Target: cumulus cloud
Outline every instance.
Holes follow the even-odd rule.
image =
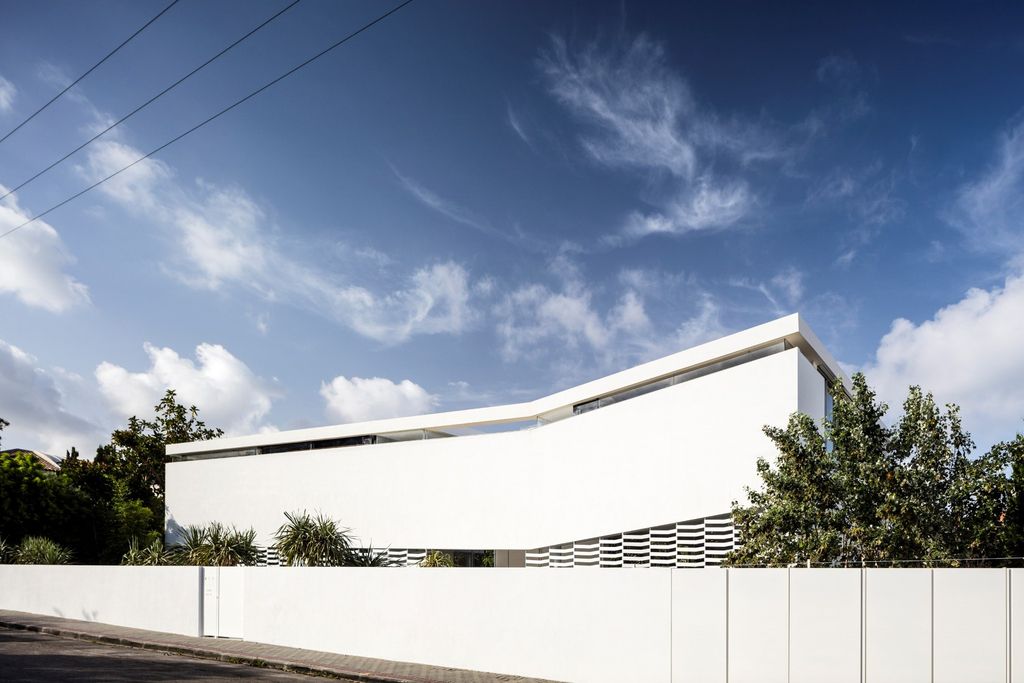
[[[553,96],[592,130],[581,138],[582,147],[593,160],[608,167],[636,170],[654,180],[663,194],[660,211],[650,214],[634,214],[627,218],[622,235],[630,239],[658,233],[677,234],[732,226],[745,217],[757,203],[757,197],[737,171],[750,163],[781,158],[788,153],[777,137],[756,123],[723,119],[698,105],[687,83],[669,68],[663,46],[642,35],[606,48],[594,42],[579,50],[571,50],[565,41],[556,37],[538,62]],[[716,166],[716,159],[726,159],[732,167],[723,171]]]
[[[0,292],[13,295],[26,305],[58,313],[89,302],[88,288],[65,271],[74,261],[58,233],[50,224],[40,220],[3,238],[0,250]],[[0,202],[0,234],[19,225],[32,217],[17,204],[16,196],[12,195]],[[0,194],[7,191],[0,185]]]
[[[864,369],[868,379],[890,405],[900,405],[909,385],[916,384],[934,392],[939,401],[956,403],[962,407],[967,428],[974,432],[980,445],[984,447],[996,441],[1011,438],[1024,427],[1024,355],[1020,352],[1024,329],[1024,276],[1016,275],[1007,278],[1002,286],[988,290],[971,288],[960,301],[939,310],[932,319],[916,324],[903,318],[895,320],[879,345],[874,358]]]
[[[338,376],[321,384],[320,393],[326,404],[326,412],[329,417],[344,423],[421,414],[427,412],[437,404],[438,399],[419,385],[407,379],[397,383],[389,379],[377,377],[367,378]]]
[[[1024,119],[1004,132],[999,138],[997,146],[997,158],[981,177],[960,187],[957,193],[955,203],[948,216],[953,225],[961,230],[971,245],[980,250],[1005,253],[1019,260],[1024,252]]]
[[[94,372],[101,393],[120,419],[134,415],[150,415],[153,408],[168,388],[176,389],[180,404],[198,406],[202,419],[209,425],[222,428],[229,434],[251,433],[266,427],[263,422],[270,410],[275,392],[270,384],[255,374],[246,364],[220,345],[203,343],[196,347],[195,360],[184,358],[171,348],[154,346],[148,343],[143,346],[150,360],[150,369],[135,373],[109,362],[102,362]]]
[[[193,186],[184,186],[175,179],[173,170],[161,162],[146,160],[100,187],[101,191],[124,208],[164,225],[175,246],[175,258],[165,266],[177,277],[192,287],[215,290],[231,287],[251,291],[266,300],[296,305],[339,322],[360,334],[387,344],[400,343],[417,334],[461,333],[474,323],[476,312],[471,300],[477,292],[466,270],[458,263],[445,262],[424,266],[399,279],[397,286],[386,290],[368,283],[354,283],[346,275],[347,267],[329,268],[295,256],[282,241],[266,211],[240,187],[223,187],[200,181]],[[117,141],[104,141],[89,147],[88,159],[78,170],[89,180],[99,179],[141,155],[138,150]],[[347,265],[349,257],[333,254]]]
[[[8,80],[0,76],[0,113],[7,113],[13,110],[13,105],[17,92],[16,87]]]
[[[73,446],[78,447],[84,455],[88,455],[101,438],[101,429],[92,421],[69,410],[64,381],[65,373],[39,367],[37,359],[15,346],[0,339],[0,416],[11,424],[3,433],[3,447],[39,450],[61,456]]]

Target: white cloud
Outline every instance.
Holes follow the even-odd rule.
[[[628,218],[622,234],[629,239],[657,233],[674,234],[729,227],[748,215],[758,200],[744,179],[736,175],[737,169],[754,162],[783,158],[788,152],[777,138],[760,125],[737,120],[725,121],[697,104],[686,82],[668,67],[664,47],[642,35],[604,50],[595,42],[578,51],[571,51],[564,40],[554,37],[550,49],[540,58],[540,66],[554,97],[595,130],[581,139],[583,148],[593,160],[613,168],[627,168],[650,174],[665,196],[658,202],[664,209],[649,215],[635,213]],[[723,172],[716,169],[716,159],[724,159],[733,167]]]
[[[38,450],[61,456],[73,446],[77,447],[88,457],[101,438],[101,429],[89,419],[70,412],[66,406],[68,402],[63,383],[63,373],[39,367],[36,359],[17,347],[0,339],[0,416],[11,424],[2,434],[4,448],[22,448]]]
[[[13,110],[13,103],[17,93],[17,89],[11,82],[0,76],[0,113],[7,113]]]
[[[427,412],[437,404],[438,399],[417,384],[407,379],[397,383],[385,378],[368,378],[337,376],[328,383],[322,383],[320,393],[326,403],[327,415],[344,423],[421,414]]]
[[[531,138],[527,133],[524,126],[519,117],[511,105],[511,103],[506,103],[506,119],[509,126],[522,141],[534,150],[533,142]]]
[[[701,179],[694,187],[686,188],[671,204],[667,213],[642,214],[634,213],[630,215],[623,229],[624,236],[641,237],[657,233],[678,234],[730,226],[745,216],[756,201],[747,184],[741,180],[727,185],[715,186],[706,179]]]
[[[25,304],[57,313],[89,301],[88,288],[64,271],[75,261],[67,250],[57,231],[45,221],[40,220],[8,235],[0,241],[0,293],[12,294]],[[21,224],[32,217],[18,205],[15,196],[11,195],[0,203],[0,234]],[[0,185],[0,194],[7,191]]]
[[[157,347],[146,343],[144,348],[150,360],[150,368],[143,372],[131,372],[120,366],[105,361],[96,368],[95,376],[102,394],[120,419],[134,415],[147,417],[168,388],[176,389],[180,404],[198,406],[201,418],[210,426],[223,428],[228,435],[252,433],[267,426],[263,422],[270,410],[275,393],[269,383],[254,374],[248,366],[221,345],[202,343],[195,350],[196,361],[181,357],[174,349]]]
[[[192,287],[215,290],[231,287],[251,291],[267,301],[288,303],[330,317],[362,335],[387,344],[401,343],[418,334],[461,333],[474,323],[476,315],[471,299],[476,292],[466,271],[459,263],[444,262],[418,268],[389,290],[351,282],[346,276],[352,255],[338,254],[345,244],[320,254],[343,263],[341,268],[322,266],[295,257],[285,248],[265,210],[241,188],[226,188],[199,181],[194,189],[181,186],[175,179],[172,170],[161,162],[144,161],[101,187],[102,192],[126,209],[166,226],[177,256],[164,267]],[[90,148],[87,161],[79,170],[90,180],[100,178],[142,154],[120,142],[99,142]]]
[[[574,264],[561,256],[552,264],[552,271],[562,279],[561,287],[555,289],[537,282],[512,290],[496,308],[496,330],[502,344],[501,351],[504,358],[510,361],[537,356],[555,348],[562,365],[593,369],[589,359],[594,358],[600,370],[617,369],[633,363],[668,354],[721,335],[724,331],[717,303],[711,295],[689,283],[673,278],[672,285],[690,284],[690,298],[695,306],[694,312],[673,329],[659,329],[652,321],[647,309],[646,293],[652,291],[651,282],[668,283],[669,278],[639,270],[622,271],[619,278],[622,289],[615,294],[610,304],[602,306],[595,299],[595,289],[584,281]]]
[[[804,288],[804,276],[802,272],[791,266],[783,269],[767,280],[756,281],[746,278],[735,278],[729,281],[731,286],[754,291],[760,293],[768,302],[772,309],[772,314],[778,317],[791,313],[796,312],[803,302]]]
[[[1006,253],[1012,258],[1020,259],[1024,253],[1024,120],[1003,133],[998,142],[996,162],[978,180],[963,185],[958,191],[955,203],[948,217],[954,225],[962,231],[971,245],[982,250]]]
[[[989,290],[971,289],[962,300],[939,310],[932,318],[917,325],[906,319],[896,319],[880,343],[874,358],[864,369],[869,381],[890,405],[898,407],[906,395],[907,386],[914,384],[934,393],[939,401],[956,403],[962,407],[966,427],[974,432],[980,445],[985,447],[996,441],[1011,438],[1024,427],[1024,356],[1021,352],[1021,340],[1024,336],[1024,276],[1016,275],[1007,278],[1003,286]]]

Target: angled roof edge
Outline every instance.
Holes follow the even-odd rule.
[[[168,455],[179,455],[326,439],[417,430],[439,430],[479,425],[517,422],[531,419],[599,397],[732,356],[749,349],[761,347],[784,340],[800,348],[811,361],[825,367],[848,386],[850,382],[839,365],[799,314],[791,314],[598,379],[527,402],[387,419],[232,437],[166,446]]]

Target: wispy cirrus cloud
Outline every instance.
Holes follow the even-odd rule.
[[[0,113],[8,113],[12,111],[14,107],[14,102],[17,94],[17,90],[13,83],[1,76],[0,77]]]
[[[164,226],[175,247],[167,270],[191,287],[212,290],[232,288],[250,291],[267,301],[299,306],[339,322],[361,335],[386,344],[401,343],[418,334],[458,334],[469,328],[478,317],[473,298],[479,293],[463,265],[450,261],[423,266],[398,279],[398,287],[382,288],[372,283],[352,283],[343,269],[311,262],[293,255],[264,209],[240,187],[216,185],[199,180],[190,186],[181,183],[167,164],[148,159],[100,187],[102,193],[126,210]],[[86,161],[78,167],[81,174],[90,181],[102,177],[142,155],[138,150],[118,140],[98,142],[88,149]],[[348,261],[336,252],[330,256],[342,264]]]
[[[1024,119],[1019,119],[1000,134],[997,142],[995,161],[976,179],[966,183],[958,189],[954,203],[946,215],[947,220],[960,230],[969,244],[975,249],[1006,254],[1020,266],[1024,266]]]
[[[737,119],[725,119],[698,104],[687,82],[669,67],[664,46],[642,35],[610,45],[594,42],[575,50],[556,35],[538,61],[551,94],[588,128],[579,138],[583,150],[593,161],[607,167],[642,173],[655,187],[657,212],[635,212],[627,217],[618,235],[607,241],[620,243],[652,234],[680,234],[726,228],[740,223],[758,205],[758,196],[742,172],[749,164],[782,159],[791,152],[778,135],[759,123]]]
[[[532,251],[548,251],[546,245],[517,226],[508,231],[496,227],[493,223],[469,209],[436,193],[419,182],[392,167],[393,172],[405,190],[420,203],[454,222],[486,235]]]

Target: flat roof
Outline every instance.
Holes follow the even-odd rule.
[[[546,417],[557,419],[571,414],[574,405],[734,356],[745,351],[784,341],[800,349],[811,362],[824,368],[849,387],[851,383],[839,365],[799,314],[795,313],[562,391],[527,402],[445,412],[233,437],[170,445],[166,446],[167,455],[174,456],[235,450],[300,442],[420,430],[441,431],[460,428],[511,423]]]

